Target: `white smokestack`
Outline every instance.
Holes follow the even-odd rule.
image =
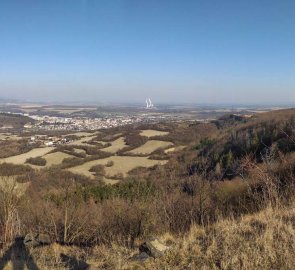
[[[147,98],[146,101],[146,109],[150,109],[154,107],[154,106],[150,98]]]

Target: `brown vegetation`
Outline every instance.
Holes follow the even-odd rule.
[[[45,166],[47,162],[45,161],[47,160],[41,157],[36,157],[34,158],[28,158],[26,161],[26,163],[38,166]]]
[[[119,183],[112,185],[104,185],[98,180],[85,177],[62,170],[59,167],[37,171],[27,171],[26,167],[15,167],[16,171],[24,173],[16,178],[19,183],[30,183],[26,193],[13,204],[11,199],[1,205],[1,231],[5,231],[9,227],[8,237],[0,239],[7,242],[19,234],[23,235],[30,231],[47,233],[55,243],[78,246],[75,252],[89,252],[89,258],[96,258],[96,264],[103,269],[140,269],[138,264],[128,261],[140,241],[152,235],[162,235],[163,241],[169,241],[171,248],[162,258],[147,260],[143,266],[147,269],[291,269],[294,264],[294,251],[295,235],[293,203],[294,198],[295,170],[294,110],[288,110],[265,114],[241,122],[224,124],[225,119],[217,128],[216,123],[202,124],[175,123],[178,129],[170,130],[170,134],[161,136],[161,140],[171,141],[176,145],[187,145],[185,150],[169,154],[169,161],[166,165],[135,169]],[[114,170],[115,163],[110,167],[95,166],[90,169],[102,177],[105,170]],[[70,166],[95,157],[91,156],[86,158],[76,158],[64,161],[63,166]],[[54,245],[47,248],[42,256],[52,256]],[[1,190],[0,195],[4,198],[11,198],[11,193]],[[162,156],[167,155],[162,151],[156,151],[154,155]],[[63,264],[56,261],[56,269]],[[2,164],[0,167],[8,171],[7,166]],[[8,212],[13,214],[8,223]],[[105,152],[98,152],[103,156]]]
[[[25,124],[32,123],[36,122],[31,118],[26,116],[24,116],[15,114],[1,113],[0,114],[0,127],[10,127],[14,129],[19,129],[23,128]]]
[[[33,149],[33,146],[28,144],[27,141],[23,140],[10,140],[8,141],[0,141],[0,158],[6,158],[12,156],[18,155],[24,153],[25,153]]]

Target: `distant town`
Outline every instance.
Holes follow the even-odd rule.
[[[75,117],[65,117],[43,116],[29,116],[37,122],[34,124],[26,124],[24,127],[27,129],[33,129],[50,130],[48,131],[57,130],[75,131],[90,130],[95,130],[116,127],[139,122],[143,122],[141,121],[144,120],[139,117],[124,117],[124,116],[112,118],[97,118]]]
[[[90,131],[110,128],[139,123],[153,123],[161,121],[181,121],[185,120],[200,121],[207,121],[214,120],[227,113],[248,116],[258,113],[279,109],[278,107],[265,107],[245,106],[241,107],[225,106],[191,106],[161,105],[155,106],[152,102],[150,98],[146,98],[146,106],[142,105],[136,106],[107,106],[103,107],[89,106],[50,105],[18,103],[6,103],[0,104],[0,113],[25,116],[33,119],[26,122],[23,128],[29,131],[39,130],[50,131]],[[3,124],[1,129],[11,129],[10,125]]]
[[[8,114],[25,116],[29,117],[34,120],[24,125],[24,129],[31,130],[59,131],[78,131],[106,129],[116,127],[132,124],[139,123],[149,123],[165,119],[172,118],[170,117],[157,114],[145,113],[138,114],[134,115],[112,115],[104,117],[87,117],[65,116],[59,116],[37,115],[32,115],[25,113],[5,112],[1,112]],[[10,126],[4,126],[7,130]]]

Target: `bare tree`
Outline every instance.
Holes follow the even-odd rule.
[[[3,230],[3,242],[9,242],[15,238],[15,236],[20,234],[21,223],[18,210],[23,196],[25,194],[28,184],[18,183],[14,177],[5,177],[1,176],[0,179],[0,199],[1,223]]]

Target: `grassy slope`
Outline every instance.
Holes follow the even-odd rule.
[[[170,249],[165,256],[158,259],[150,259],[143,264],[139,263],[134,263],[129,260],[130,256],[138,251],[132,250],[115,245],[111,247],[101,246],[94,248],[92,252],[87,255],[87,262],[98,267],[98,269],[215,269],[294,269],[295,261],[295,208],[293,207],[274,209],[270,207],[258,213],[244,216],[239,219],[233,219],[221,220],[214,225],[208,228],[193,226],[188,234],[182,237],[174,237],[168,234],[159,237],[162,241],[171,245]],[[85,251],[74,247],[62,247],[55,244],[51,246],[33,251],[34,257],[38,264],[44,269],[64,269],[59,258],[60,254],[63,253],[78,260],[85,256]]]

